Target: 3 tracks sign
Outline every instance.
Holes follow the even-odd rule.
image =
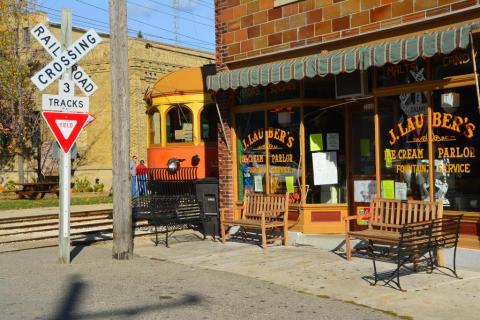
[[[86,124],[89,117],[89,96],[95,92],[98,88],[88,75],[77,63],[82,58],[90,51],[101,42],[100,36],[92,29],[89,30],[65,50],[61,51],[61,45],[44,24],[40,23],[31,30],[31,33],[37,40],[48,52],[54,59],[34,75],[31,79],[34,84],[42,91],[51,84],[58,79],[70,68],[72,69],[72,81],[68,80],[61,80],[59,83],[58,95],[46,94],[42,94],[42,114],[48,125],[62,149],[66,153],[70,150],[82,130]],[[74,96],[74,83],[78,86],[85,95],[84,97]]]

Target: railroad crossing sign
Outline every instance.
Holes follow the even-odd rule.
[[[97,89],[96,85],[86,73],[76,63],[86,54],[102,41],[100,37],[93,29],[89,30],[75,42],[62,52],[60,43],[57,40],[44,24],[40,23],[33,28],[30,32],[37,40],[50,54],[54,59],[31,78],[32,82],[42,91],[61,76],[69,69],[72,68],[72,78],[86,96],[82,97],[74,96],[74,82],[66,79],[60,81],[58,95],[46,94],[42,94],[42,114],[53,134],[64,152],[68,153],[82,130],[85,126],[88,120],[92,118],[88,113],[89,109],[89,96]]]
[[[100,36],[92,29],[91,29],[65,50],[60,52],[61,48],[60,44],[43,23],[40,23],[31,30],[31,33],[37,40],[50,54],[54,59],[41,70],[32,77],[32,82],[42,91],[62,75],[68,68],[72,68],[72,77],[84,94],[89,96],[98,88],[95,84],[82,68],[80,68],[76,63],[91,50],[101,42]]]
[[[43,94],[42,97],[42,110],[65,112],[89,112],[89,97],[77,97],[73,95],[74,84],[73,81],[65,80],[59,80],[59,95]]]

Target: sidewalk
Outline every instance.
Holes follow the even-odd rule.
[[[139,256],[175,262],[189,266],[229,272],[263,280],[298,291],[321,297],[334,299],[361,305],[399,315],[419,319],[475,319],[480,312],[479,300],[480,290],[480,270],[460,268],[458,272],[463,279],[457,279],[436,271],[432,274],[416,273],[401,277],[401,285],[408,292],[401,292],[381,285],[371,286],[362,278],[373,274],[372,261],[362,258],[354,258],[348,261],[336,254],[321,248],[310,246],[271,246],[264,250],[254,244],[230,242],[223,244],[209,240],[202,241],[198,234],[188,231],[177,236],[170,243],[170,249],[160,245],[156,248],[149,238],[136,239],[134,253]],[[394,264],[381,263],[379,269],[385,271],[394,269]]]

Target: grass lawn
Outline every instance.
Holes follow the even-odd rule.
[[[42,207],[52,207],[59,206],[59,199],[52,197],[53,198],[48,198],[36,200],[24,199],[0,199],[0,210],[15,209],[20,209]],[[73,195],[71,198],[71,205],[82,205],[97,204],[112,203],[112,197],[104,195],[82,197]]]

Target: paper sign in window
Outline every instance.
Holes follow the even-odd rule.
[[[317,151],[322,151],[323,149],[323,143],[322,134],[310,134],[309,138],[310,142],[310,151],[314,152]]]
[[[374,180],[355,180],[354,183],[354,201],[357,202],[370,202],[372,195],[373,197],[376,193],[376,181]]]
[[[337,184],[338,182],[337,156],[336,152],[317,152],[312,154],[312,158],[314,181],[314,185],[324,185]]]
[[[394,180],[382,180],[382,197],[386,199],[394,199],[395,197],[395,193]]]
[[[369,139],[360,139],[360,153],[361,157],[370,157],[370,144]]]
[[[290,193],[294,193],[294,176],[286,176],[285,179],[287,192]]]
[[[395,182],[395,199],[403,200],[407,200],[407,183],[403,182]]]
[[[263,192],[263,176],[259,175],[254,175],[254,192]]]
[[[327,133],[326,136],[326,141],[327,139],[326,145],[327,143],[327,150],[339,150],[339,134],[337,133]]]

